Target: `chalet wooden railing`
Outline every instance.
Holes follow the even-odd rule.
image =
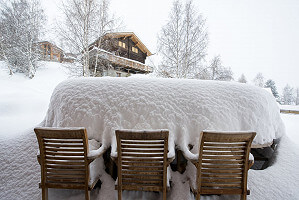
[[[295,110],[290,110],[282,109],[281,108],[280,113],[294,114],[299,114],[299,111]]]
[[[154,71],[152,69],[152,68],[144,64],[137,61],[132,60],[118,56],[115,55],[109,52],[103,51],[101,51],[100,54],[101,57],[110,61],[118,65],[137,70],[143,71],[147,73]]]

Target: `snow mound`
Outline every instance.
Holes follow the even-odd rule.
[[[227,82],[173,79],[131,77],[127,78],[119,78],[106,77],[102,78],[87,78],[69,79],[59,84],[53,92],[47,114],[43,126],[56,127],[81,126],[86,127],[89,138],[101,141],[104,147],[112,146],[112,156],[116,149],[114,130],[119,129],[170,129],[170,149],[176,144],[191,157],[188,151],[188,144],[198,146],[199,133],[203,130],[242,131],[253,131],[258,132],[252,145],[263,145],[271,143],[273,139],[281,137],[285,132],[283,123],[280,117],[279,108],[273,96],[264,90],[251,85]],[[173,150],[169,153],[174,155]]]

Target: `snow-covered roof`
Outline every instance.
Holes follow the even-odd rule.
[[[176,144],[183,150],[188,150],[188,143],[197,146],[201,130],[244,131],[248,130],[258,132],[252,145],[267,145],[285,133],[283,122],[280,117],[279,108],[272,94],[264,90],[254,86],[232,82],[192,80],[154,78],[120,78],[104,77],[102,78],[82,78],[67,80],[59,84],[53,92],[44,125],[54,127],[81,126],[86,127],[89,138],[101,141],[105,147],[112,145],[112,152],[116,150],[114,132],[117,129],[170,129],[170,144]]]
[[[152,54],[149,50],[141,41],[136,35],[135,33],[131,32],[110,32],[112,33],[108,33],[103,36],[106,37],[114,38],[127,37],[131,37],[132,41],[138,46],[140,50],[147,54],[147,56],[151,56]]]

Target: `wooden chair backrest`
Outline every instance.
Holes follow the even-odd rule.
[[[40,152],[41,176],[41,187],[53,188],[72,189],[86,189],[88,186],[89,176],[89,172],[87,156],[88,152],[88,140],[85,128],[75,128],[71,129],[67,128],[35,128],[34,130],[36,134],[38,140]]]
[[[116,130],[118,161],[118,190],[131,190],[154,191],[164,191],[166,196],[167,180],[167,164],[168,142],[168,137],[169,133],[167,130],[149,131],[118,130]]]
[[[200,194],[243,194],[247,193],[247,175],[250,150],[252,141],[256,134],[255,132],[239,133],[202,132],[200,136],[199,158],[197,178],[197,184]]]

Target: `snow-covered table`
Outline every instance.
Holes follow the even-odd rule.
[[[276,101],[270,93],[257,87],[246,84],[231,82],[155,78],[139,77],[119,78],[106,77],[102,78],[79,78],[64,81],[57,86],[52,95],[48,111],[43,125],[53,127],[83,126],[87,128],[89,139],[95,139],[104,145],[97,151],[102,151],[112,146],[112,156],[116,154],[115,129],[169,129],[170,133],[169,140],[169,157],[174,156],[174,145],[182,150],[186,156],[192,159],[197,157],[199,133],[203,130],[241,131],[254,130],[257,134],[252,146],[262,146],[269,145],[273,140],[282,136],[285,132]],[[189,143],[194,146],[191,154],[188,147]]]

